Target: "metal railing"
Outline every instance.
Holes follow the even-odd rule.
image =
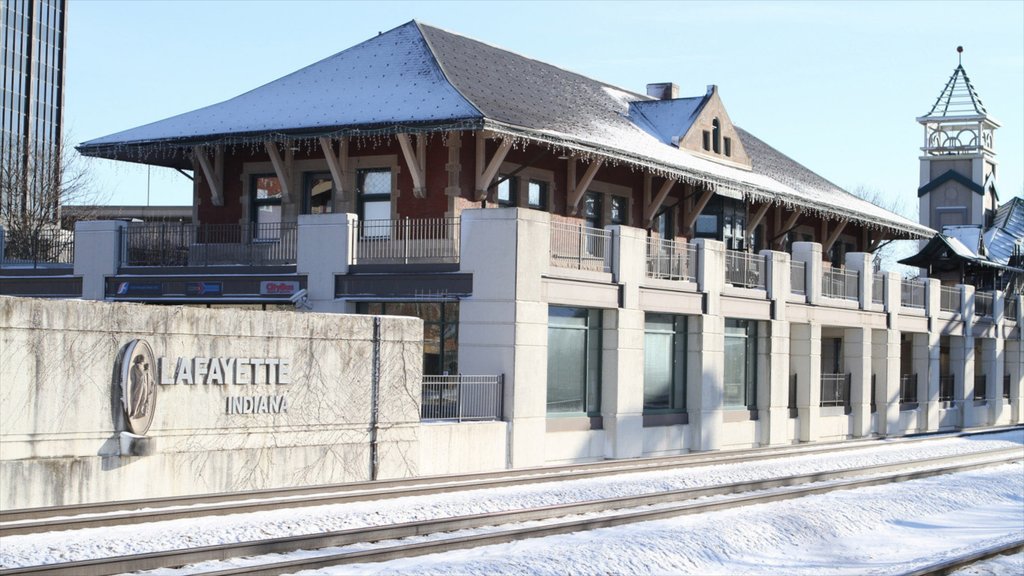
[[[1011,394],[1011,379],[1009,373],[1004,373],[1003,381],[1002,394],[1003,398],[1009,399]]]
[[[822,271],[822,297],[859,301],[859,272],[855,271],[838,268],[829,268]]]
[[[959,287],[945,286],[940,286],[940,307],[941,311],[959,313],[961,310],[961,290]]]
[[[30,266],[34,268],[44,264],[73,264],[74,258],[74,231],[52,228],[31,230],[3,229],[3,252],[0,256],[0,264],[7,266],[17,266],[21,267]]]
[[[940,375],[939,380],[939,393],[938,400],[944,402],[954,402],[955,384],[954,376],[950,374],[948,375]]]
[[[295,264],[297,256],[297,225],[293,223],[205,224],[165,223],[130,223],[121,231],[121,265],[142,267],[240,265],[286,265]]]
[[[877,304],[884,304],[885,288],[885,273],[877,272],[873,274],[872,283],[872,303]]]
[[[870,413],[877,413],[877,374],[872,374],[871,378],[870,395]]]
[[[788,394],[788,409],[790,418],[797,418],[799,414],[798,409],[798,374],[793,373],[790,378]]]
[[[791,261],[790,266],[790,270],[791,294],[806,295],[806,263],[802,261]]]
[[[986,374],[976,374],[974,378],[974,389],[973,400],[985,400],[987,397],[987,391],[988,379]]]
[[[725,277],[726,283],[740,287],[759,289],[765,289],[765,260],[763,256],[737,251],[727,250],[725,254]]]
[[[1004,303],[1004,311],[1003,318],[1016,321],[1017,317],[1018,301],[1016,294],[1009,294],[1005,296]]]
[[[421,420],[470,421],[498,421],[502,420],[503,375],[461,375],[423,376],[421,414]]]
[[[905,374],[900,376],[900,394],[899,399],[901,404],[918,403],[918,378],[917,374]]]
[[[351,231],[351,242],[353,247],[354,263],[359,264],[455,263],[459,263],[460,253],[460,217],[450,218],[429,218],[415,219],[409,218],[390,220],[366,220],[358,221]]]
[[[650,278],[688,281],[695,282],[697,271],[697,246],[683,241],[653,237],[648,237],[646,244],[646,275]]]
[[[901,282],[901,302],[902,306],[910,308],[918,308],[923,309],[925,305],[925,285],[922,281],[915,279],[903,279]]]
[[[977,316],[992,316],[993,312],[993,293],[975,292],[975,303],[974,314]]]
[[[550,264],[554,267],[603,272],[611,272],[611,247],[612,233],[606,230],[588,227],[584,223],[550,222]]]
[[[837,373],[823,373],[821,376],[821,391],[820,406],[824,407],[843,406],[849,406],[850,402],[851,374]]]

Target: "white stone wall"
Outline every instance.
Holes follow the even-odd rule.
[[[373,317],[321,314],[43,300],[0,297],[0,506],[6,509],[157,496],[366,480],[370,478],[370,433]],[[158,357],[224,357],[283,358],[291,362],[291,383],[284,385],[183,384],[158,386],[154,420],[145,438],[130,440],[132,456],[122,450],[124,425],[116,366],[119,353],[132,339],[146,339]],[[380,329],[380,375],[378,449],[378,478],[416,476],[420,457],[418,442],[422,325],[417,319],[384,317]],[[226,396],[286,395],[287,414],[225,414]]]

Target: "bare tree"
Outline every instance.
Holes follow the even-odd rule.
[[[876,271],[896,272],[904,276],[915,276],[919,275],[919,269],[898,264],[898,261],[914,254],[919,250],[918,240],[895,240],[885,242],[875,251],[874,266]],[[909,206],[904,197],[899,195],[887,194],[876,188],[860,185],[852,190],[852,194],[877,206],[914,221],[918,220],[918,211],[917,206]]]

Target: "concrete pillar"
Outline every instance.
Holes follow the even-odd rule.
[[[800,422],[798,439],[802,442],[814,442],[819,436],[818,428],[820,413],[821,347],[821,326],[817,324],[792,324],[790,330],[791,368],[797,377],[797,405]]]
[[[912,335],[913,373],[917,375],[918,418],[918,431],[934,431],[938,429],[939,402],[938,403],[940,342],[938,333],[916,333]]]
[[[962,285],[962,300],[963,338],[951,338],[951,360],[952,370],[956,383],[954,399],[961,409],[961,427],[965,428],[978,426],[984,424],[975,417],[974,397],[975,379],[975,340],[974,335],[975,311],[975,287],[971,285]]]
[[[688,381],[687,400],[689,428],[691,432],[691,446],[693,450],[715,450],[720,447],[723,421],[724,349],[724,319],[720,314],[720,295],[724,282],[724,244],[718,241],[703,239],[695,239],[699,251],[698,262],[698,286],[704,297],[704,313],[694,322],[688,323],[688,342],[689,356],[699,361],[688,363]]]
[[[1004,405],[1002,395],[1004,368],[1004,340],[997,335],[993,338],[986,338],[981,340],[981,350],[982,356],[981,360],[982,370],[987,378],[987,388],[985,396],[987,412],[987,425],[995,425],[1004,412],[1009,410]]]
[[[871,308],[872,301],[873,277],[873,255],[869,253],[850,252],[845,255],[845,265],[848,270],[857,271],[859,276],[859,285],[858,289],[859,299],[859,308],[865,310]]]
[[[1024,393],[1024,360],[1024,347],[1020,338],[1021,330],[1019,322],[1018,327],[1015,331],[1018,337],[1014,339],[1006,339],[1004,353],[1007,359],[1005,368],[1010,377],[1010,422],[1015,424],[1024,421],[1022,417],[1022,393]]]
[[[811,242],[794,242],[792,249],[792,260],[804,262],[806,266],[805,272],[807,285],[806,289],[807,303],[813,305],[820,304],[821,294],[822,272],[822,250],[820,244]]]
[[[785,321],[772,321],[764,323],[769,328],[766,340],[768,359],[767,382],[758,387],[758,417],[761,429],[761,437],[759,441],[761,445],[774,445],[790,443],[789,432],[789,418],[790,350],[790,324]]]
[[[121,246],[121,231],[127,227],[127,223],[122,221],[80,221],[75,224],[74,274],[82,278],[82,298],[90,300],[105,300],[105,282],[107,277],[116,275],[120,266]]]
[[[846,369],[851,375],[851,382],[850,399],[852,419],[852,427],[851,434],[855,437],[865,437],[871,435],[871,414],[870,410],[871,392],[871,373],[872,331],[868,328],[846,328],[843,334],[843,351]]]
[[[901,433],[898,427],[900,410],[899,403],[899,382],[901,343],[899,330],[886,329],[874,331],[872,342],[874,353],[875,394],[877,426],[877,433],[882,436],[891,436]]]
[[[329,214],[303,215],[298,216],[297,263],[296,269],[298,274],[307,276],[307,284],[308,302],[311,310],[319,312],[353,312],[354,305],[335,299],[335,276],[347,274],[353,257],[352,232],[356,227],[357,215],[348,213],[327,213]],[[332,247],[328,251],[325,247]]]
[[[790,258],[789,253],[766,250],[762,250],[761,254],[766,260],[766,290],[768,299],[772,302],[772,320],[782,321],[786,319],[786,307],[787,299],[791,292]]]
[[[517,209],[469,209],[461,213],[461,271],[473,274],[473,295],[460,302],[460,370],[467,374],[505,374],[504,418],[509,424],[509,465],[513,467],[537,466],[544,463],[543,447],[546,433],[548,307],[542,295],[541,275],[548,269],[550,247],[549,232],[550,215],[541,211]]]

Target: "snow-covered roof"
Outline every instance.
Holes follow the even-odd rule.
[[[484,129],[516,139],[542,143],[579,154],[643,167],[657,174],[818,213],[824,217],[855,220],[866,226],[893,230],[916,237],[931,237],[933,230],[854,197],[743,131],[740,136],[754,166],[752,172],[710,160],[673,146],[670,132],[688,127],[703,98],[679,99],[676,105],[658,104],[656,100],[470,38],[412,21],[282,78],[221,103],[83,143],[78,149],[85,155],[176,166],[187,163],[187,146],[198,144],[257,142],[266,139],[297,139],[315,136],[464,129]],[[636,122],[641,111],[645,120]]]
[[[689,130],[706,101],[710,98],[711,92],[702,97],[680,98],[667,100],[645,101],[630,102],[629,119],[665,144],[675,145]]]

